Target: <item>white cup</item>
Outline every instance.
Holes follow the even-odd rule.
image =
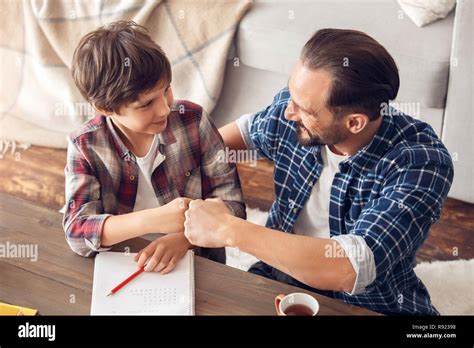
[[[312,316],[314,316],[318,313],[319,309],[319,304],[317,300],[312,296],[305,293],[292,293],[287,295],[281,294],[275,297],[275,308],[278,315],[283,316],[287,316],[286,312],[291,306],[296,305],[301,305],[307,308],[313,312]]]

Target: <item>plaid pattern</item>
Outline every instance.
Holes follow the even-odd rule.
[[[331,237],[346,234],[361,236],[373,252],[376,266],[376,280],[361,294],[352,296],[343,292],[324,292],[329,296],[382,313],[395,313],[433,315],[438,313],[432,305],[426,288],[413,271],[416,261],[416,253],[427,237],[430,226],[439,219],[443,204],[451,185],[453,177],[453,165],[449,153],[429,125],[402,114],[398,116],[385,116],[378,132],[371,142],[339,165],[340,171],[334,178],[330,197],[329,222]],[[244,140],[255,147],[260,155],[275,162],[274,176],[276,199],[272,206],[266,226],[290,233],[298,216],[311,193],[313,184],[318,180],[323,165],[319,147],[303,147],[298,144],[294,123],[284,119],[284,111],[291,97],[286,87],[278,93],[269,107],[251,116],[249,128]]]
[[[65,169],[66,183],[66,206],[63,222],[66,238],[72,250],[83,256],[90,256],[100,249],[100,239],[102,227],[106,218],[111,215],[127,214],[133,211],[138,186],[139,170],[134,154],[126,148],[116,132],[110,118],[101,115],[97,116],[69,135],[68,144],[67,164]],[[245,208],[238,175],[235,165],[221,160],[220,153],[224,148],[222,139],[214,125],[198,105],[185,101],[178,101],[168,119],[168,126],[159,136],[160,153],[165,156],[165,160],[155,170],[152,175],[152,182],[160,207],[178,197],[186,197],[194,199],[204,199],[212,197],[221,197],[236,216],[245,218]]]

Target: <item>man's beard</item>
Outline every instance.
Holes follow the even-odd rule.
[[[326,134],[322,135],[314,134],[300,122],[296,122],[296,131],[299,144],[303,146],[316,146],[337,144],[343,141],[347,138],[347,134],[345,133],[343,128],[334,124],[329,128]]]

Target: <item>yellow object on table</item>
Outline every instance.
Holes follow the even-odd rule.
[[[33,316],[37,314],[37,310],[25,307],[22,307],[8,304],[4,303],[0,303],[0,316]]]

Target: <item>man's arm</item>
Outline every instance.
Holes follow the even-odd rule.
[[[190,207],[186,213],[185,234],[192,244],[210,247],[232,246],[250,254],[306,284],[319,289],[351,292],[356,278],[356,274],[348,257],[333,252],[328,256],[327,250],[341,250],[338,242],[333,240],[293,235],[263,227],[232,216],[220,200],[197,200],[190,203]],[[213,231],[208,234],[204,231]]]
[[[290,98],[287,88],[283,88],[274,98],[272,104],[260,111],[252,114],[245,114],[241,116],[235,121],[219,129],[226,146],[234,150],[255,150],[259,160],[264,158],[273,161],[281,138],[280,134],[286,127],[286,121],[284,117],[284,112]]]
[[[243,251],[253,255],[264,262],[276,268],[309,286],[323,290],[327,290],[351,292],[356,278],[356,274],[347,256],[338,256],[337,252],[330,253],[329,257],[327,250],[342,250],[338,242],[330,239],[316,238],[285,233],[250,223],[246,221],[235,221],[235,226],[232,230],[230,241],[230,246],[236,247]]]
[[[390,272],[402,259],[409,257],[420,248],[427,236],[430,226],[439,218],[444,201],[451,185],[453,174],[451,165],[427,163],[407,165],[394,170],[388,176],[379,197],[368,202],[348,235],[362,237],[372,251],[376,268],[375,282],[383,283]],[[325,250],[331,247],[338,250],[339,242],[331,240],[292,235],[237,220],[227,213],[219,201],[193,201],[186,213],[185,234],[191,243],[198,245],[225,245],[234,246],[254,256],[310,286],[322,289],[351,292],[356,279],[356,274],[348,257],[335,252],[332,257],[326,257]],[[212,235],[205,231],[212,230]]]
[[[244,141],[239,128],[236,122],[232,122],[220,128],[219,131],[224,141],[225,146],[232,150],[246,150],[247,146]]]

